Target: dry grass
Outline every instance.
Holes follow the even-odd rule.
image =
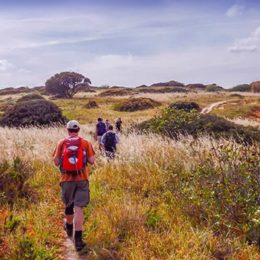
[[[235,118],[233,119],[229,119],[229,121],[233,122],[239,125],[246,126],[250,126],[255,127],[260,130],[260,120],[255,120],[244,118]]]
[[[208,222],[197,224],[191,216],[183,209],[184,199],[175,197],[174,192],[177,188],[174,181],[183,172],[191,173],[196,168],[200,167],[203,160],[211,155],[215,148],[228,145],[230,141],[214,140],[206,136],[202,137],[196,141],[191,137],[182,137],[177,141],[171,140],[155,135],[138,135],[133,133],[129,135],[121,135],[116,160],[108,163],[106,159],[98,153],[96,166],[91,169],[90,183],[91,195],[91,203],[84,211],[86,219],[84,237],[91,249],[88,259],[216,259],[257,259],[259,253],[256,246],[250,246],[246,243],[243,235],[224,237],[216,234],[212,225]],[[62,126],[52,128],[32,128],[18,129],[0,128],[0,161],[18,156],[32,165],[35,173],[30,177],[29,184],[36,193],[38,199],[35,203],[23,199],[16,202],[13,206],[3,205],[0,210],[0,258],[11,259],[24,259],[26,253],[33,259],[62,259],[62,243],[63,239],[62,224],[63,213],[59,190],[59,172],[52,164],[52,153],[57,141],[65,137],[67,133]],[[124,98],[120,97],[96,97],[97,93],[79,93],[74,100],[54,100],[62,109],[64,114],[70,119],[76,119],[83,123],[89,123],[82,126],[81,135],[94,143],[92,135],[96,119],[100,116],[113,122],[115,118],[121,116],[126,129],[130,123],[148,119],[157,113],[158,109],[129,113],[113,111],[113,105]],[[188,93],[187,95],[179,94],[139,94],[134,97],[149,97],[166,105],[179,101],[192,101],[197,103],[202,107],[215,102],[230,99],[228,94]],[[95,99],[101,107],[89,110],[83,108],[87,101]],[[231,164],[243,165],[247,162],[225,159],[224,168]],[[218,156],[211,156],[210,163],[214,169],[219,167]],[[236,118],[236,123],[254,125],[258,123]],[[244,100],[258,100],[260,96],[246,94]],[[231,141],[233,151],[238,151],[245,148]],[[16,220],[20,224],[11,231]],[[231,108],[227,106],[223,111],[227,111]],[[93,144],[97,152],[97,143]],[[16,219],[11,220],[12,214]]]
[[[92,170],[91,181],[91,204],[85,210],[85,229],[84,236],[91,250],[89,259],[140,259],[216,259],[220,255],[224,255],[231,259],[255,259],[257,255],[257,248],[246,244],[238,238],[224,238],[215,236],[210,226],[206,225],[202,226],[195,225],[181,208],[181,204],[172,193],[168,186],[169,178],[172,167],[178,172],[178,164],[183,166],[187,172],[191,171],[201,162],[201,158],[212,152],[212,146],[216,147],[229,141],[220,140],[216,141],[204,136],[195,142],[192,137],[183,137],[179,141],[169,140],[156,135],[140,135],[132,134],[127,136],[121,135],[121,142],[116,160],[108,163],[104,157],[98,155],[97,166]],[[10,158],[18,154],[23,160],[29,160],[36,168],[36,173],[30,182],[33,187],[38,189],[39,203],[31,205],[24,212],[18,205],[14,209],[6,208],[5,214],[15,213],[23,222],[26,227],[24,234],[39,252],[44,252],[48,245],[53,256],[60,257],[58,248],[63,237],[61,230],[61,204],[59,198],[58,171],[52,166],[51,155],[57,141],[67,135],[63,127],[41,129],[33,128],[20,130],[16,129],[0,128],[1,158]],[[10,233],[5,237],[4,246],[17,248],[19,241],[17,235]],[[87,139],[92,140],[90,133],[94,125],[84,125],[81,134]],[[218,164],[217,158],[213,159],[213,164]],[[11,252],[8,259],[12,259]],[[22,232],[22,227],[17,232]],[[235,145],[238,149],[240,145]]]

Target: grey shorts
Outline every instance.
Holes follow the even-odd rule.
[[[87,181],[69,181],[67,182],[63,182],[60,184],[61,188],[61,194],[62,200],[66,207],[68,207],[72,205],[74,202],[74,206],[83,207],[87,206],[89,202],[90,198],[89,187],[89,182]]]
[[[101,142],[102,136],[97,136],[98,143],[101,144]]]

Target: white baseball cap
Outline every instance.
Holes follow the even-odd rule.
[[[74,120],[71,120],[67,123],[66,128],[69,129],[76,129],[80,128],[80,125],[78,121]]]

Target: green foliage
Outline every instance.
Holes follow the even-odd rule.
[[[17,217],[12,214],[6,219],[5,226],[4,224],[5,229],[9,231],[10,232],[14,231],[21,221],[19,217]]]
[[[127,88],[117,88],[111,89],[112,88],[108,89],[100,93],[98,96],[102,97],[113,96],[125,96],[130,95],[135,93],[133,89]]]
[[[229,89],[229,91],[233,91],[236,92],[234,91],[243,92],[250,92],[251,90],[251,88],[249,84],[242,84],[240,85],[234,86],[233,88]]]
[[[31,94],[30,94],[23,96],[16,101],[19,102],[24,102],[34,100],[44,100],[44,99],[41,95],[33,93]]]
[[[169,175],[175,178],[170,177],[171,189],[174,194],[179,200],[187,214],[197,223],[211,226],[215,234],[220,234],[225,236],[246,234],[259,227],[259,223],[256,223],[256,215],[259,211],[259,185],[260,181],[259,166],[260,149],[258,145],[248,146],[240,146],[233,142],[226,142],[217,146],[212,145],[211,153],[205,154],[190,172],[183,169],[174,176],[175,168]],[[199,151],[194,150],[194,154],[199,153]]]
[[[152,87],[142,87],[144,88],[140,88],[139,87],[138,92],[147,93],[187,93],[188,91],[188,90],[182,87],[156,87],[158,88]]]
[[[6,111],[3,116],[0,122],[2,126],[16,127],[37,126],[46,125],[61,124],[65,123],[65,119],[62,115],[60,109],[53,103],[46,100],[42,100],[33,100],[29,101],[19,102],[11,108]]]
[[[198,111],[200,111],[200,108],[198,104],[194,102],[184,102],[178,101],[180,102],[176,102],[169,105],[170,108],[175,109],[179,109],[183,110],[187,112],[189,112],[194,109]]]
[[[62,72],[58,74],[56,74],[46,81],[45,85],[46,87],[46,92],[47,92],[60,98],[72,98],[74,94],[83,89],[88,88],[91,83],[90,79],[89,79],[78,73],[72,72]]]
[[[213,92],[222,91],[223,89],[223,88],[215,84],[209,84],[211,85],[207,85],[205,90],[208,92]]]
[[[16,200],[17,198],[26,197],[30,197],[32,192],[32,191],[27,182],[30,176],[32,176],[33,172],[32,166],[27,162],[22,161],[18,156],[12,162],[4,161],[0,162],[0,191],[1,195],[0,200],[0,204],[3,204],[7,203],[12,205]],[[11,224],[13,219],[14,218],[10,218]]]
[[[161,105],[160,103],[149,98],[132,98],[114,105],[114,110],[119,111],[123,111],[130,112],[142,110],[154,108],[157,106]]]
[[[147,215],[146,223],[144,223],[148,226],[146,227],[153,229],[151,230],[155,230],[155,229],[161,218],[160,217],[157,212],[153,210],[149,210],[146,215]]]
[[[234,138],[238,142],[252,143],[254,141],[260,141],[260,134],[258,130],[254,128],[250,127],[245,127],[237,125],[222,118],[212,115],[204,115],[200,114],[194,109],[187,113],[184,109],[179,110],[170,108],[165,108],[161,114],[148,121],[143,122],[136,126],[137,129],[143,131],[150,131],[163,134],[168,136],[172,138],[178,138],[179,134],[186,135],[191,135],[194,137],[198,137],[204,134],[207,134],[218,138],[222,137],[227,138]]]
[[[57,257],[55,257],[55,253],[50,249],[42,247],[38,247],[33,239],[28,237],[22,237],[24,238],[20,238],[19,244],[17,250],[16,248],[15,257],[22,259],[35,260],[50,260],[57,259]]]
[[[96,101],[94,100],[90,100],[84,107],[88,109],[97,108],[99,107]]]

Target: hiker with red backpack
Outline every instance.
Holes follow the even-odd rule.
[[[106,125],[103,121],[103,119],[102,118],[98,118],[98,121],[96,125],[95,137],[97,138],[94,138],[98,141],[99,145],[99,150],[102,151],[102,147],[101,140],[102,136],[107,132]]]
[[[69,237],[72,237],[74,231],[74,241],[77,252],[78,251],[84,248],[85,244],[82,239],[82,231],[84,219],[83,208],[87,206],[89,202],[89,190],[88,171],[87,164],[95,164],[95,153],[92,147],[91,143],[79,136],[80,124],[75,120],[70,120],[67,124],[68,137],[59,141],[55,149],[53,156],[54,162],[56,166],[59,166],[61,173],[61,178],[60,182],[62,197],[65,207],[65,225],[64,227]],[[74,222],[74,228],[72,227]]]
[[[108,131],[103,135],[101,139],[101,143],[104,148],[106,155],[109,159],[113,159],[115,157],[116,147],[119,142],[119,139],[116,133],[113,132],[113,127],[111,124],[108,128]]]

